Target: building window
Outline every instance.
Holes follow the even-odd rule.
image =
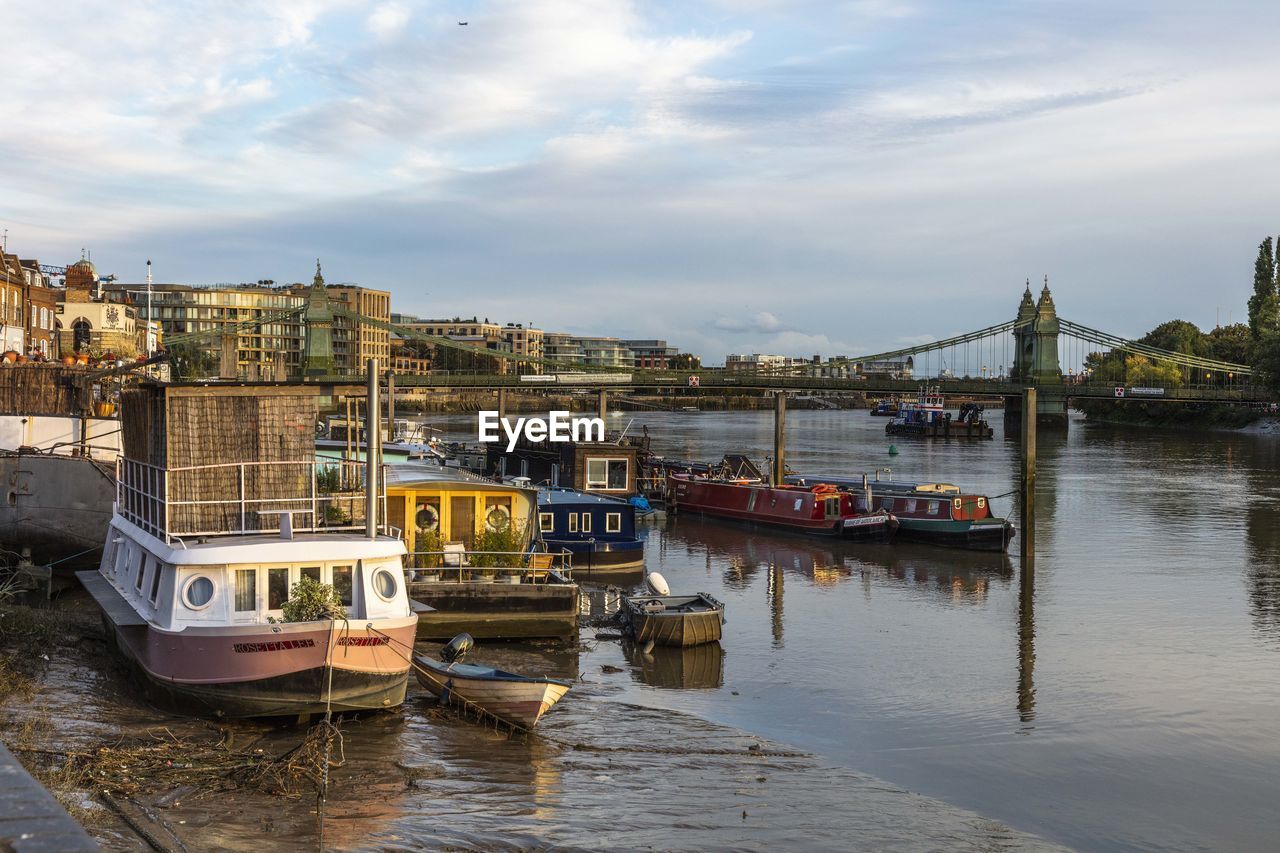
[[[73,345],[76,352],[89,347],[91,338],[92,325],[85,318],[79,318],[72,324],[73,336]]]
[[[575,513],[568,513],[568,532],[573,533],[578,532],[578,515]]]
[[[585,533],[590,533],[592,530],[592,518],[590,513],[581,513],[580,532]]]
[[[629,460],[612,458],[587,459],[586,489],[591,490],[625,491],[627,487],[629,471]]]
[[[621,513],[608,513],[606,516],[606,533],[617,533],[621,532],[622,525],[621,520]]]
[[[318,584],[322,582],[321,567],[316,566],[314,567],[305,567],[300,569],[300,578],[307,578]]]
[[[539,519],[540,531],[544,533],[554,532],[554,513],[539,513]]]

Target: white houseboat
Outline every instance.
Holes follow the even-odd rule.
[[[124,458],[119,464],[117,499],[99,570],[77,575],[102,608],[108,632],[154,702],[183,711],[227,717],[288,716],[388,708],[404,702],[417,617],[405,590],[403,541],[366,521],[363,466],[333,461],[259,462],[168,468]],[[302,577],[334,586],[347,618],[296,623],[284,621],[283,604]],[[386,494],[375,488],[380,506]]]

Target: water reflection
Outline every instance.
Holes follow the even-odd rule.
[[[656,646],[647,655],[642,647],[625,640],[622,646],[624,655],[631,666],[631,675],[634,680],[653,687],[668,689],[705,689],[722,687],[724,682],[723,661],[725,652],[719,643],[710,643],[684,648]]]
[[[1251,616],[1258,633],[1280,640],[1280,490],[1276,484],[1275,473],[1280,462],[1280,448],[1275,440],[1251,442],[1248,447],[1252,457],[1244,468],[1249,484],[1246,509],[1246,533],[1250,557],[1246,571],[1246,584]]]
[[[1020,721],[1025,725],[1035,719],[1035,692],[1034,677],[1035,655],[1034,594],[1034,556],[1024,561],[1020,572],[1018,624],[1018,666],[1017,707]]]

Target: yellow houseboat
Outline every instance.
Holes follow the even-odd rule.
[[[402,530],[409,554],[406,565],[411,567],[409,591],[413,598],[433,608],[419,617],[418,636],[424,639],[447,639],[463,631],[479,638],[512,638],[571,637],[576,633],[579,595],[567,554],[548,554],[539,534],[536,490],[506,485],[461,469],[428,464],[409,464],[386,467],[387,522]]]

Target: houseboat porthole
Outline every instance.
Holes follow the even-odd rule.
[[[201,610],[207,607],[212,600],[215,588],[213,582],[208,576],[199,575],[188,579],[183,588],[183,601],[188,608],[194,610]]]
[[[381,569],[374,573],[372,580],[374,591],[383,599],[387,601],[393,600],[397,591],[397,583],[395,578],[389,570]]]
[[[415,517],[415,523],[420,531],[432,531],[438,528],[439,520],[439,514],[437,509],[431,504],[420,504]]]

